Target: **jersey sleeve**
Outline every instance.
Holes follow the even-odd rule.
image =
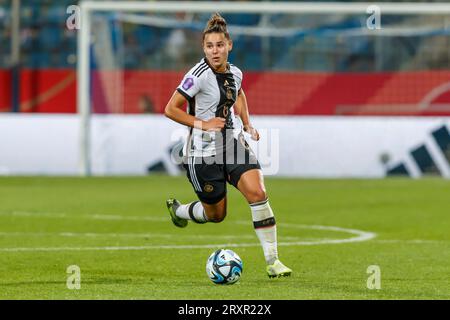
[[[192,70],[191,70],[184,76],[180,84],[177,88],[177,91],[181,94],[187,99],[191,99],[200,91],[201,87],[201,78],[198,77],[194,75],[193,74]]]

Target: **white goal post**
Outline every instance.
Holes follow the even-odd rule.
[[[84,176],[91,176],[90,141],[90,115],[91,109],[90,86],[90,58],[91,24],[92,12],[132,12],[173,13],[177,12],[208,13],[218,12],[223,13],[257,13],[261,14],[268,13],[299,14],[356,14],[367,15],[369,6],[377,5],[382,15],[410,15],[414,14],[427,15],[445,15],[450,14],[450,3],[365,3],[313,2],[233,2],[206,2],[174,1],[168,2],[162,1],[156,2],[140,1],[80,1],[80,27],[77,42],[77,108],[80,119],[80,138],[79,151],[80,157],[79,162],[80,174]]]

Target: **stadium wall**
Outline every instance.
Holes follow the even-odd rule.
[[[383,115],[450,116],[450,70],[445,70],[424,71],[367,73],[275,72],[245,72],[243,86],[249,101],[252,114],[269,115],[349,115],[372,116]],[[184,72],[126,70],[128,71],[94,71],[92,75],[92,92],[93,108],[95,113],[115,113],[138,114],[147,112],[162,113],[165,105],[182,78]],[[55,113],[76,113],[76,75],[74,70],[60,69],[26,69],[21,72],[20,112]],[[11,110],[10,72],[0,70],[0,112]],[[124,79],[118,84],[110,79]],[[146,109],[144,102],[151,107]]]
[[[262,138],[258,144],[250,140],[251,146],[261,160],[265,173],[282,176],[329,178],[381,178],[391,175],[404,175],[412,177],[420,177],[424,175],[434,175],[450,178],[450,117],[338,117],[254,116],[254,125],[261,130]],[[91,123],[92,170],[94,175],[141,175],[161,171],[176,175],[181,172],[179,167],[172,162],[170,150],[177,150],[187,130],[161,115],[93,115]],[[79,120],[77,115],[15,114],[2,114],[0,118],[0,175],[77,175],[79,171]]]

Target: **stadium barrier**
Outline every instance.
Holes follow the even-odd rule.
[[[253,116],[253,124],[261,130],[262,140],[257,143],[250,141],[250,145],[260,159],[266,174],[280,176],[330,178],[380,178],[392,175],[403,175],[414,177],[432,175],[450,178],[450,117],[339,117]],[[175,175],[181,173],[180,168],[171,159],[171,150],[179,148],[182,138],[186,133],[186,129],[161,115],[93,115],[91,135],[92,171],[94,175],[142,175],[160,171]],[[0,175],[79,175],[79,119],[78,115],[4,114],[0,119]]]

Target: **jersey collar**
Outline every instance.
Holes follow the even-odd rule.
[[[224,72],[217,72],[210,64],[206,57],[203,58],[203,59],[212,71],[216,74],[225,74],[230,72],[230,65],[227,61],[226,67],[226,71]]]

